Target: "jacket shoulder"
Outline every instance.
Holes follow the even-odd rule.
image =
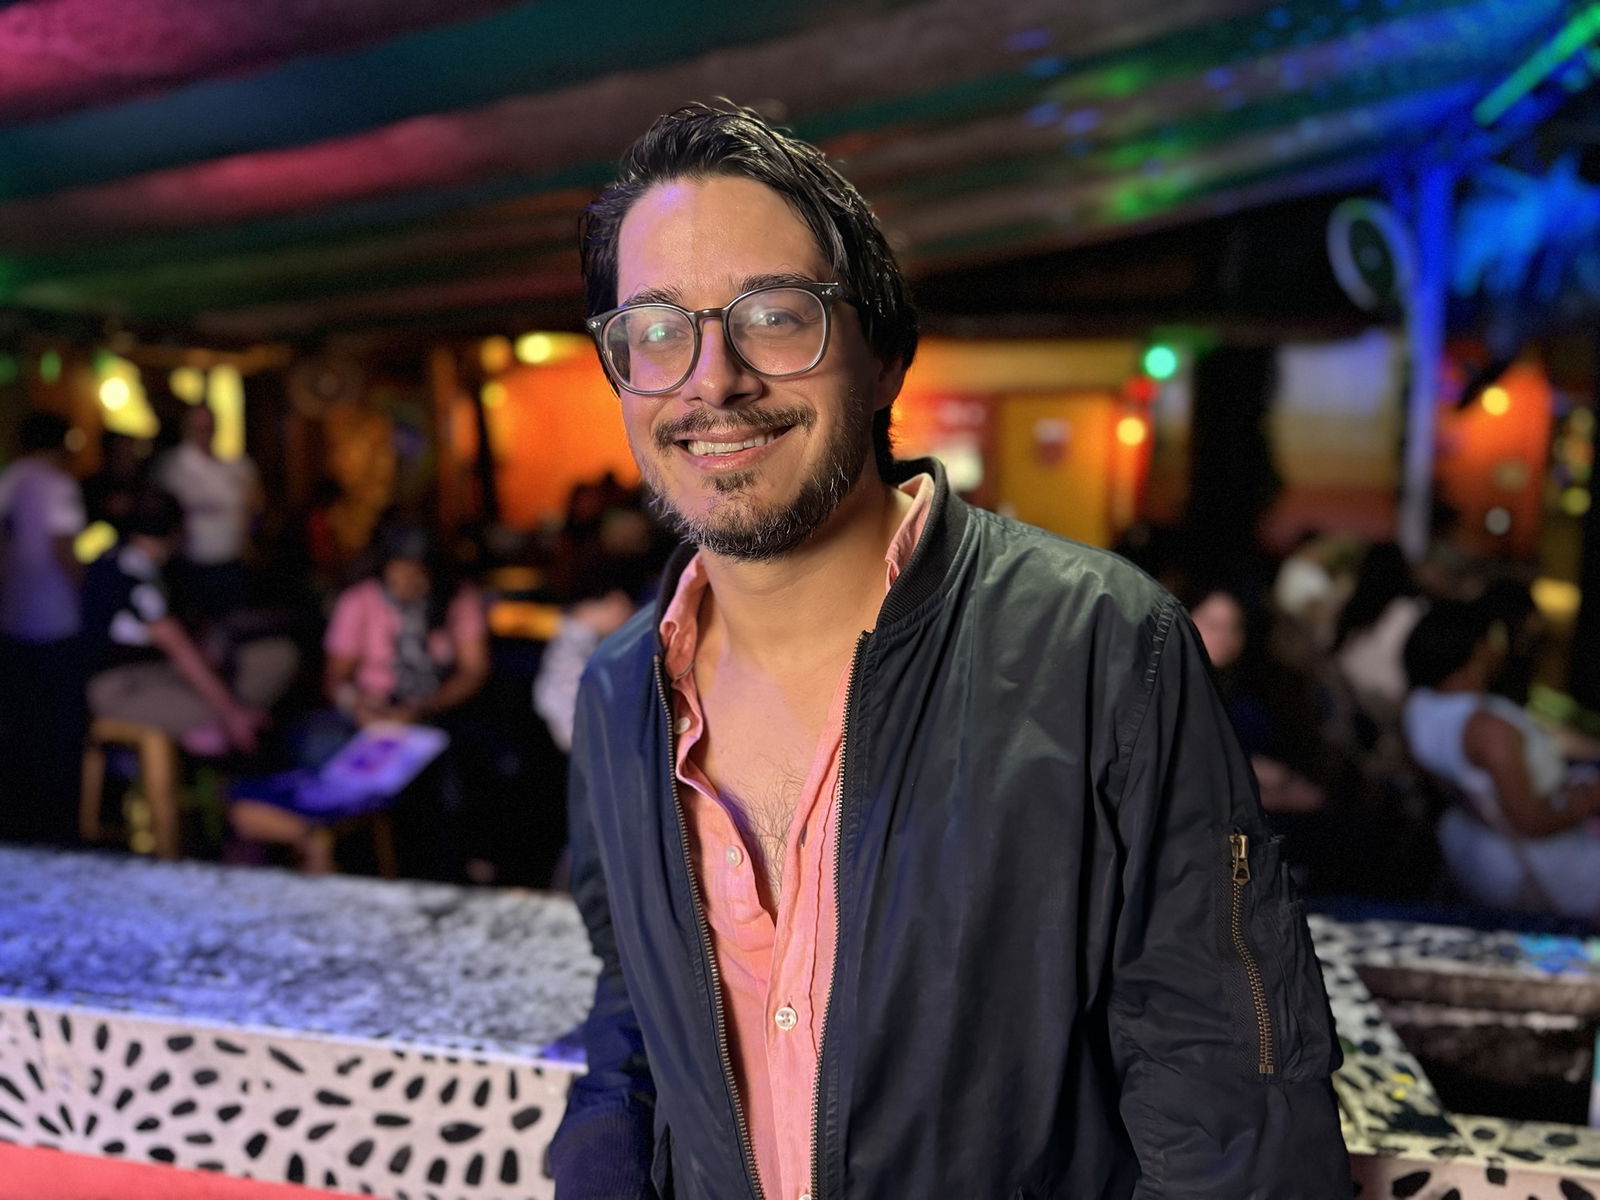
[[[1009,589],[1052,597],[1066,610],[1092,605],[1099,617],[1140,627],[1169,625],[1178,603],[1168,591],[1142,570],[1112,551],[1091,546],[986,510],[974,509],[972,515],[979,564],[987,579]]]
[[[655,626],[655,605],[644,605],[615,632],[600,641],[590,658],[584,673],[584,683],[615,687],[626,683],[637,676],[649,676],[658,643]]]

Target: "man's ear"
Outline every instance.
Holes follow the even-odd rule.
[[[897,357],[890,360],[879,360],[879,370],[874,383],[873,410],[877,411],[886,408],[893,403],[902,389],[907,369],[903,359]]]

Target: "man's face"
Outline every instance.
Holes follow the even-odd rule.
[[[902,372],[877,360],[867,346],[856,311],[847,302],[832,301],[829,343],[818,366],[800,375],[770,380],[744,367],[729,351],[720,320],[703,323],[701,356],[686,381],[671,393],[648,396],[620,393],[631,449],[659,512],[688,540],[713,553],[743,560],[767,560],[791,551],[824,523],[870,468],[872,414],[895,398]],[[715,177],[701,181],[675,180],[646,191],[624,218],[618,237],[618,304],[661,299],[690,310],[722,306],[749,289],[785,276],[821,282],[836,281],[809,229],[777,192],[744,178]]]

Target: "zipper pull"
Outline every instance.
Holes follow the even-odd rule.
[[[1235,884],[1244,884],[1249,882],[1251,877],[1248,856],[1249,840],[1247,836],[1241,833],[1234,833],[1229,836],[1232,864],[1232,879]]]

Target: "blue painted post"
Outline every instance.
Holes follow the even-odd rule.
[[[1423,165],[1416,180],[1413,213],[1417,235],[1418,263],[1409,295],[1405,299],[1411,365],[1397,535],[1402,548],[1413,563],[1421,562],[1429,552],[1439,371],[1444,352],[1456,170],[1448,164],[1433,162]]]

